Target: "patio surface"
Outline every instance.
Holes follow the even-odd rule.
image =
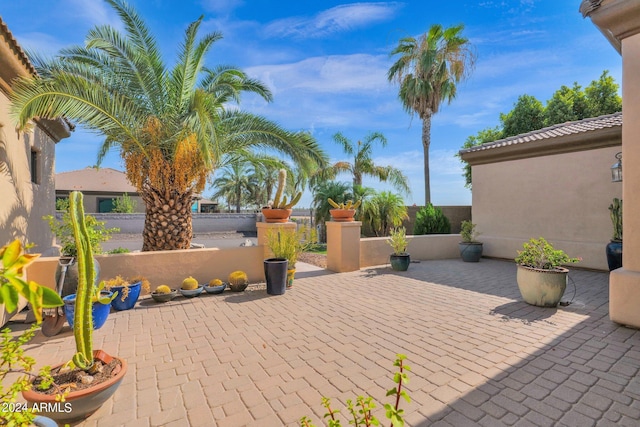
[[[570,274],[578,291],[569,307],[539,308],[522,303],[515,281],[514,263],[484,259],[478,264],[449,260],[413,262],[406,273],[395,273],[385,266],[349,273],[331,274],[311,268],[297,274],[294,288],[282,296],[270,296],[259,286],[242,293],[204,294],[194,299],[179,298],[163,305],[145,299],[129,312],[112,312],[105,326],[94,334],[95,347],[127,359],[130,368],[115,396],[80,426],[294,426],[303,415],[311,416],[317,426],[323,425],[321,396],[332,397],[333,406],[345,413],[343,401],[369,393],[379,404],[390,403],[384,392],[392,386],[393,362],[397,353],[405,353],[411,369],[407,390],[413,401],[400,403],[408,426],[608,426],[640,426],[640,332],[612,323],[608,317],[608,273],[573,270]],[[68,360],[74,351],[72,336],[67,326],[62,334],[48,339],[39,334],[27,349],[40,365]],[[564,300],[571,300],[575,288],[570,281]],[[384,420],[382,410],[375,413]]]

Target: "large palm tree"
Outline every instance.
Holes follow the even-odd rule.
[[[253,171],[250,165],[245,164],[238,162],[234,162],[220,170],[223,174],[214,180],[212,185],[216,188],[216,192],[212,196],[212,198],[225,197],[229,204],[234,203],[238,214],[241,210],[242,204],[247,200],[247,196],[251,191],[254,183],[251,178]]]
[[[192,236],[191,207],[192,195],[203,190],[206,181],[224,154],[234,152],[246,153],[256,148],[272,148],[289,157],[293,162],[308,165],[314,162],[324,165],[325,157],[312,137],[308,133],[286,131],[266,119],[226,106],[232,102],[238,103],[242,92],[254,92],[269,102],[272,97],[268,88],[236,68],[227,66],[205,67],[206,54],[222,35],[216,32],[197,37],[202,17],[187,27],[175,66],[170,69],[166,67],[156,41],[137,12],[122,0],[106,0],[116,11],[123,22],[124,34],[111,26],[98,26],[89,31],[84,45],[64,49],[53,59],[32,58],[39,76],[18,82],[12,97],[12,114],[20,128],[25,128],[32,118],[66,117],[105,137],[98,154],[99,163],[111,148],[118,148],[125,164],[127,177],[137,188],[147,208],[143,236],[143,250],[183,249],[189,247]]]
[[[339,132],[333,136],[334,141],[341,146],[344,152],[353,157],[353,161],[343,161],[337,162],[330,167],[334,173],[347,172],[352,175],[354,188],[362,185],[363,176],[368,176],[373,177],[383,182],[390,182],[392,186],[398,190],[408,194],[410,190],[406,176],[398,169],[391,166],[380,166],[373,163],[372,154],[374,143],[379,142],[382,147],[386,147],[387,141],[383,134],[377,132],[373,132],[367,135],[363,141],[358,141],[356,145],[342,134]]]
[[[457,91],[456,85],[467,77],[473,68],[475,57],[468,39],[462,36],[464,25],[453,26],[445,29],[437,24],[430,27],[429,31],[418,38],[408,37],[401,39],[391,55],[401,55],[388,71],[388,81],[396,81],[399,85],[399,97],[405,110],[412,114],[418,114],[422,121],[422,140],[424,155],[425,203],[430,203],[429,154],[431,136],[431,117],[438,112],[442,101],[450,102],[455,98]]]

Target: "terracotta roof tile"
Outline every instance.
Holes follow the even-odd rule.
[[[496,149],[517,144],[527,144],[567,135],[571,135],[590,132],[615,127],[622,126],[622,113],[618,112],[612,114],[554,125],[549,127],[523,134],[518,135],[462,150],[459,153],[468,153]]]

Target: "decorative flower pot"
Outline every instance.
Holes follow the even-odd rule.
[[[178,292],[177,293],[177,289],[171,289],[171,292],[167,293],[159,293],[155,292],[155,291],[151,293],[151,296],[154,301],[163,303],[166,302],[170,301],[176,297]]]
[[[459,249],[461,257],[464,262],[479,262],[482,255],[483,249],[483,244],[478,242],[459,242]]]
[[[294,268],[289,268],[287,271],[286,287],[289,288],[293,287],[293,283],[295,275],[296,269]]]
[[[199,285],[196,289],[192,289],[188,290],[184,289],[179,289],[179,292],[185,297],[189,298],[196,297],[202,293],[204,289],[204,287]]]
[[[330,209],[329,211],[333,221],[336,222],[353,222],[355,217],[356,209]]]
[[[111,308],[111,304],[103,304],[97,301],[92,304],[93,330],[98,329],[104,325],[106,321]],[[73,329],[74,320],[75,306],[76,294],[72,294],[67,296],[63,297],[64,307],[64,312],[68,323]],[[100,295],[110,297],[114,294],[110,291],[102,291]]]
[[[607,244],[606,249],[606,253],[609,271],[613,271],[614,270],[622,267],[622,241],[612,241]]]
[[[120,311],[124,310],[128,310],[134,307],[140,295],[141,289],[141,282],[137,282],[128,286],[129,290],[128,294],[124,299],[122,298],[124,286],[112,286],[110,289],[114,292],[118,291],[118,295],[111,303],[112,307],[116,310]]]
[[[267,294],[274,295],[280,295],[284,294],[286,290],[287,280],[288,260],[284,258],[271,258],[264,260],[264,270],[267,290]]]
[[[406,253],[402,254],[390,254],[390,262],[391,266],[394,271],[407,271],[410,263],[410,254]]]
[[[547,307],[556,307],[560,301],[565,291],[567,282],[568,269],[559,267],[559,268],[552,270],[537,269],[518,265],[517,272],[517,283],[523,299],[526,303],[536,306]]]
[[[222,285],[214,286],[205,286],[204,288],[207,293],[212,294],[218,294],[223,293],[226,288],[227,284],[223,283]]]
[[[290,215],[291,217],[292,209],[283,209],[263,208],[262,213],[267,223],[284,223],[288,222]]]
[[[123,359],[115,357],[120,363],[119,370],[108,380],[85,389],[76,391],[72,391],[65,396],[65,402],[55,402],[56,395],[48,395],[39,393],[33,389],[22,392],[24,399],[31,403],[37,403],[40,408],[46,407],[54,410],[50,412],[42,412],[42,414],[57,421],[62,424],[84,419],[88,417],[103,405],[115,392],[122,381],[127,370],[127,362]],[[94,357],[107,363],[107,360],[113,358],[101,350],[94,350]],[[53,371],[64,364],[60,364],[52,368],[52,373]],[[111,307],[107,303],[106,307]]]

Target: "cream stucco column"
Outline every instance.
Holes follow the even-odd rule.
[[[267,236],[272,229],[275,233],[279,230],[290,230],[295,232],[297,224],[293,222],[279,223],[273,223],[260,222],[256,223],[257,231],[257,242],[259,246],[263,246],[265,259],[273,257],[273,255],[267,245]]]
[[[361,227],[362,223],[358,221],[350,222],[332,222],[326,222],[327,234],[327,269],[337,272],[345,272],[360,270],[360,241]]]
[[[622,93],[623,105],[622,156],[623,166],[623,267],[610,273],[610,319],[616,322],[640,328],[640,199],[638,195],[640,191],[640,8],[640,2],[636,0],[583,0],[581,8],[583,14],[591,17],[592,21],[622,54],[623,72]]]

